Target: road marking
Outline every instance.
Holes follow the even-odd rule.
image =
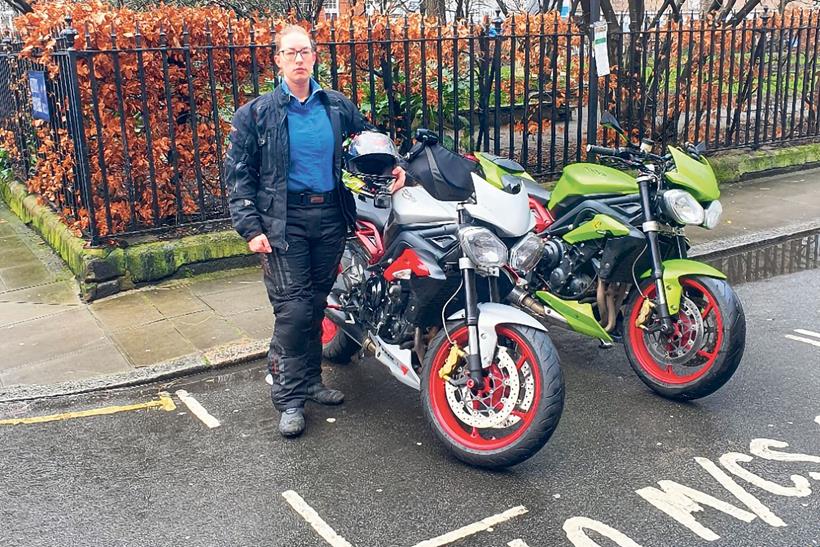
[[[790,335],[785,335],[786,338],[789,339],[820,347],[820,340],[815,340],[798,336]]]
[[[220,422],[215,418],[192,396],[185,390],[177,390],[175,393],[182,403],[184,403],[193,414],[209,428],[212,429],[220,426]]]
[[[294,491],[289,490],[282,493],[282,495],[295,511],[307,521],[319,535],[333,547],[353,547],[350,543],[334,531],[318,514],[313,508],[309,506],[301,496]]]
[[[502,513],[488,517],[482,520],[437,537],[418,543],[413,547],[440,547],[454,542],[488,529],[498,524],[529,512],[524,506],[517,506]]]
[[[507,543],[508,547],[529,547],[527,543],[521,539],[516,539],[509,542]]]
[[[175,405],[169,394],[163,392],[159,394],[159,400],[155,400],[143,403],[121,406],[111,406],[94,409],[64,413],[52,415],[0,420],[0,425],[37,424],[79,418],[114,414],[123,412],[153,408],[158,408],[165,411],[172,411],[176,409]]]
[[[794,332],[807,336],[809,336],[820,339],[820,333],[808,330],[802,329],[795,329]]]
[[[586,534],[586,530],[594,531],[603,536],[611,540],[620,547],[640,547],[642,546],[618,530],[604,523],[585,517],[580,517],[576,516],[566,520],[563,526],[567,539],[576,547],[599,547],[601,545],[594,541]]]

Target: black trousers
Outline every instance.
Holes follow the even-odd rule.
[[[280,410],[304,407],[307,387],[321,381],[321,328],[327,297],[336,277],[345,242],[346,226],[340,204],[335,203],[326,205],[300,206],[289,206],[286,230],[287,251],[276,249],[266,257],[270,266],[265,273],[264,280],[275,317],[275,323],[268,356],[270,371],[273,378],[272,399],[275,409]]]

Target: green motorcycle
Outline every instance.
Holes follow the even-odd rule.
[[[689,245],[683,230],[687,225],[715,228],[722,213],[716,176],[699,147],[687,145],[683,148],[670,147],[666,156],[653,155],[651,142],[633,145],[614,117],[604,112],[601,124],[619,133],[629,145],[621,149],[587,146],[587,152],[599,156],[599,163],[578,163],[567,166],[551,193],[539,186],[517,162],[483,153],[474,154],[488,182],[503,188],[526,188],[542,248],[538,263],[525,268],[507,269],[516,285],[507,298],[543,321],[565,327],[600,340],[605,347],[622,341],[632,368],[646,385],[664,397],[686,401],[706,396],[721,388],[736,371],[745,349],[745,316],[738,297],[720,270],[687,258]]]

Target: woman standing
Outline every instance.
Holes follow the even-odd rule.
[[[305,429],[304,406],[307,400],[330,405],[342,404],[344,396],[340,391],[326,387],[321,381],[321,327],[327,297],[336,276],[347,232],[354,227],[356,211],[354,198],[341,182],[342,140],[365,129],[366,124],[360,112],[350,100],[337,91],[323,89],[311,76],[316,59],[315,45],[302,27],[289,25],[277,33],[275,61],[282,74],[282,83],[272,91],[255,99],[238,109],[234,116],[225,166],[227,183],[231,191],[229,206],[234,229],[248,241],[249,248],[261,256],[267,293],[275,315],[275,326],[268,354],[269,367],[273,380],[271,395],[273,406],[281,412],[279,431],[285,437],[299,436]],[[399,166],[393,172],[399,186],[404,183],[405,171]]]

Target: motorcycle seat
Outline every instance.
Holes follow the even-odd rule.
[[[376,208],[371,200],[363,201],[365,200],[356,199],[357,217],[362,220],[369,222],[375,225],[379,232],[383,232],[389,217],[391,209]]]
[[[540,185],[534,182],[528,180],[524,180],[525,188],[529,196],[533,198],[542,205],[546,206],[551,197],[551,192],[547,190]]]

